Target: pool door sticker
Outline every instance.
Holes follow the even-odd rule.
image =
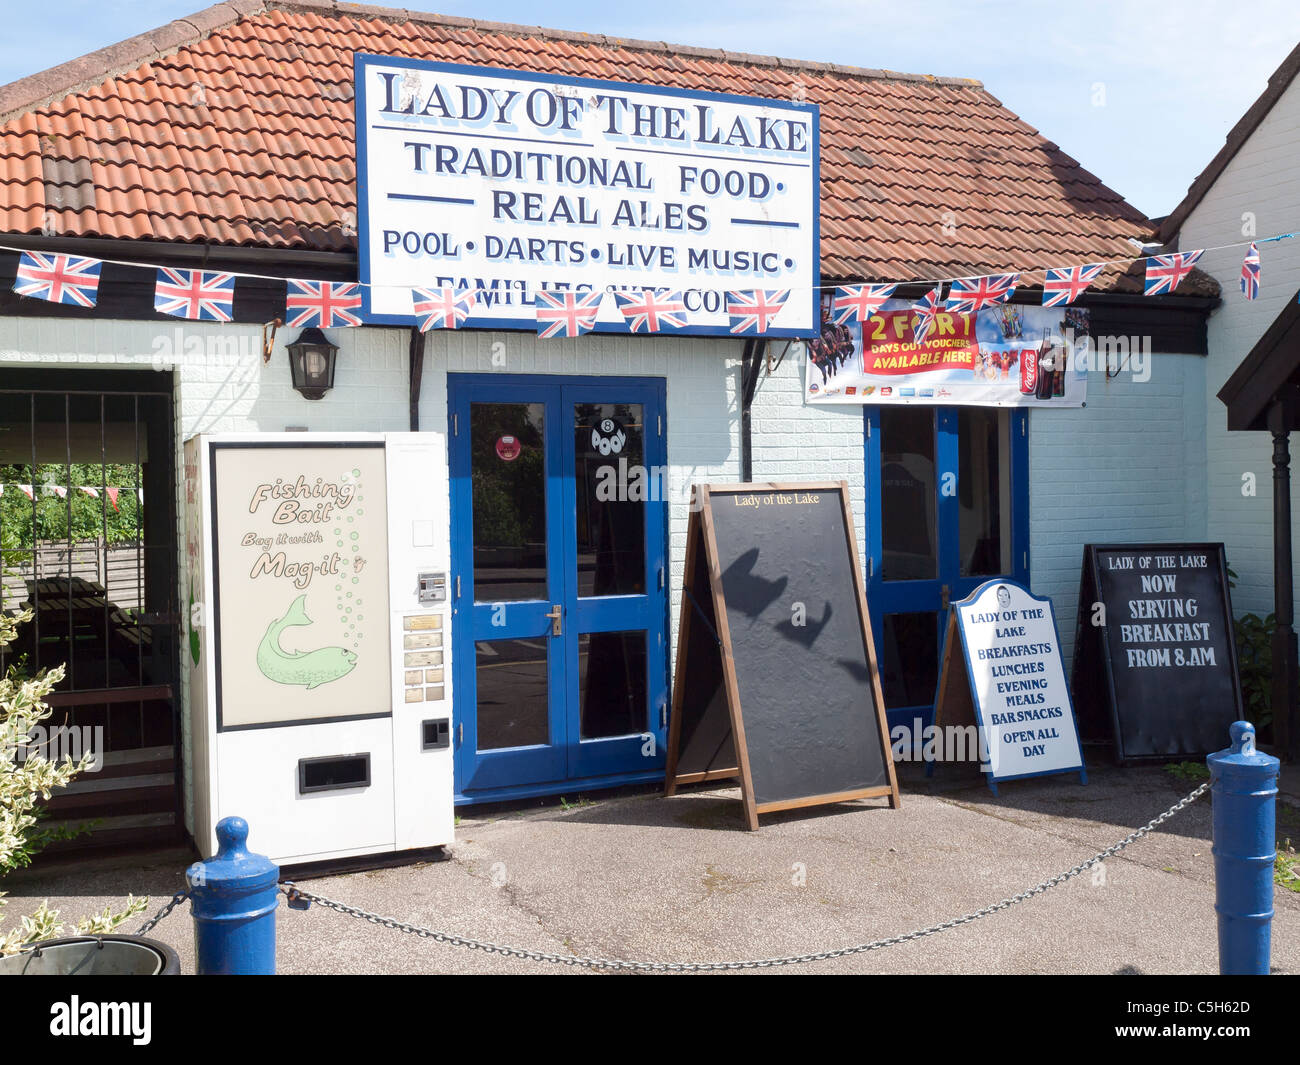
[[[389,713],[388,578],[384,451],[382,447],[213,445],[213,487],[219,721],[224,729]]]

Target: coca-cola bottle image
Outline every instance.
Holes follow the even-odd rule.
[[[1068,359],[1068,346],[1062,342],[1059,346],[1055,356],[1055,366],[1053,376],[1052,394],[1053,398],[1060,398],[1065,396],[1066,375]]]
[[[1031,348],[1027,347],[1021,349],[1019,353],[1020,363],[1019,380],[1020,394],[1028,396],[1036,394],[1038,378],[1038,361],[1041,356],[1041,348]]]
[[[1036,384],[1035,397],[1040,400],[1049,400],[1052,396],[1053,384],[1056,362],[1056,352],[1050,338],[1045,336],[1039,350],[1038,371]]]

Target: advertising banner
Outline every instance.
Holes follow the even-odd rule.
[[[730,331],[724,293],[743,290],[789,290],[790,296],[765,335],[815,337],[819,275],[819,112],[812,104],[358,54],[355,70],[360,279],[368,285],[363,315],[368,322],[414,324],[413,287],[475,289],[478,295],[465,325],[488,328],[534,328],[537,290],[670,290],[683,296],[685,319],[662,332],[725,335]],[[630,331],[612,296],[603,300],[596,331]]]
[[[213,525],[218,716],[221,729],[387,714],[391,712],[385,454],[382,446],[249,445],[213,444]]]
[[[1087,309],[1003,304],[966,316],[940,310],[926,339],[920,346],[913,341],[914,314],[909,301],[890,299],[863,325],[834,323],[831,316],[832,291],[822,296],[821,335],[806,346],[805,399],[809,404],[908,404],[1065,407],[1081,407],[1086,401],[1087,360],[1070,357],[1085,348],[1090,329]]]

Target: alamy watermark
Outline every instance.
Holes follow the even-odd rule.
[[[97,772],[104,766],[104,726],[57,726],[49,727],[38,725],[34,727],[17,747],[17,760],[20,764],[33,757],[41,757],[50,762],[67,762],[78,763],[89,754],[91,760],[85,772]]]
[[[990,751],[982,731],[977,725],[925,725],[920,717],[915,717],[911,723],[895,725],[890,730],[891,751],[895,762],[978,762],[980,771],[986,773],[996,772],[999,750]]]

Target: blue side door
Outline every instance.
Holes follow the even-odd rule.
[[[578,781],[596,787],[662,772],[666,698],[666,531],[664,389],[662,380],[450,375],[449,397],[452,506],[457,800],[469,802],[565,790]]]
[[[948,607],[988,579],[1001,577],[1028,582],[1028,411],[987,407],[866,406],[865,413],[868,532],[868,599],[889,725],[930,724]]]

